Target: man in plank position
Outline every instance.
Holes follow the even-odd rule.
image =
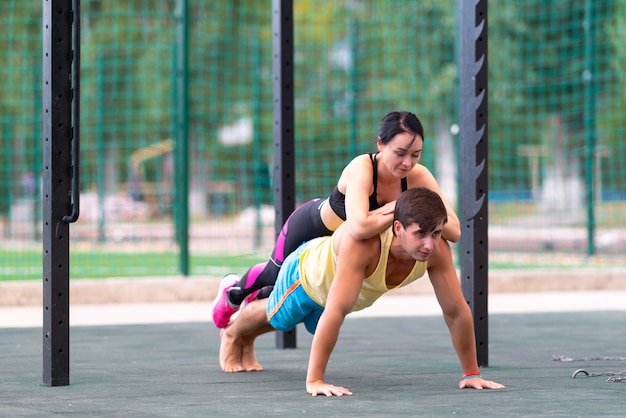
[[[355,240],[343,227],[339,227],[332,236],[317,238],[303,244],[285,260],[274,288],[268,299],[255,300],[245,306],[235,320],[221,331],[220,366],[224,372],[263,371],[254,354],[254,341],[259,335],[275,330],[288,331],[302,321],[313,337],[306,380],[306,391],[312,395],[340,396],[353,394],[349,389],[324,382],[324,374],[331,354],[338,339],[340,329],[347,314],[370,306],[385,292],[407,285],[428,273],[463,371],[458,388],[493,389],[505,388],[502,384],[483,379],[478,369],[472,313],[462,294],[448,243],[440,237],[448,215],[439,194],[424,188],[414,188],[403,192],[396,202],[393,225],[371,239]]]

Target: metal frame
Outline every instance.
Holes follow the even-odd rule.
[[[75,10],[72,9],[72,0],[45,0],[43,4],[43,78],[43,212],[42,216],[43,264],[43,384],[50,386],[60,386],[69,385],[69,359],[70,353],[69,336],[69,223],[78,220],[79,198],[78,172],[79,166],[78,100],[79,72],[79,1],[75,0]]]
[[[277,238],[284,223],[295,208],[295,130],[294,103],[293,34],[294,25],[292,0],[272,0],[273,65],[274,129],[274,161],[273,174],[274,182],[275,232]],[[276,348],[296,348],[296,328],[286,332],[275,331]]]
[[[488,366],[488,169],[487,165],[488,149],[488,102],[487,19],[487,0],[458,0],[460,31],[459,66],[460,100],[460,174],[460,208],[462,235],[461,240],[461,283],[464,295],[473,313],[476,342],[477,359],[480,366]]]
[[[50,386],[69,385],[69,223],[78,219],[79,95],[79,30],[80,2],[76,0],[74,11],[71,0],[45,0],[43,6],[43,219],[43,383]],[[487,0],[459,1],[460,43],[459,78],[460,82],[461,162],[461,220],[463,231],[461,242],[461,282],[464,294],[473,312],[479,366],[488,366],[488,251],[487,106]],[[295,206],[295,149],[293,45],[293,0],[272,0],[274,100],[274,191],[276,236]],[[296,348],[296,329],[286,332],[276,332],[277,348]],[[72,89],[72,64],[74,68],[74,89]]]

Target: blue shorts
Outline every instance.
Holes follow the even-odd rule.
[[[281,268],[276,282],[268,300],[267,313],[267,318],[274,329],[281,331],[288,331],[294,328],[298,323],[303,322],[308,332],[314,334],[318,322],[324,308],[312,300],[304,290],[300,283],[299,269],[300,263],[300,255],[308,244],[305,243],[287,257],[284,262]]]

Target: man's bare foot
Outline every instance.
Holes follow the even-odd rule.
[[[241,362],[246,371],[250,372],[255,371],[263,371],[263,367],[258,363],[254,350],[254,339],[248,341],[244,341],[242,344],[242,360]]]
[[[243,348],[241,344],[236,341],[234,337],[228,335],[227,329],[220,329],[220,349],[219,356],[220,366],[223,372],[241,372],[246,370],[242,363]]]

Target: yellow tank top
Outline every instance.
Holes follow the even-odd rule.
[[[299,269],[301,285],[310,298],[321,306],[325,306],[327,297],[336,269],[336,255],[333,250],[333,236],[317,238],[309,242],[308,247],[300,254],[300,265]],[[381,245],[381,255],[376,270],[364,280],[358,299],[352,311],[358,311],[370,306],[383,294],[393,289],[386,286],[386,270],[390,246],[393,236],[391,227],[380,233]],[[425,275],[427,267],[427,262],[416,262],[412,270],[407,276],[396,288],[403,287]],[[339,227],[344,227],[345,223]]]

